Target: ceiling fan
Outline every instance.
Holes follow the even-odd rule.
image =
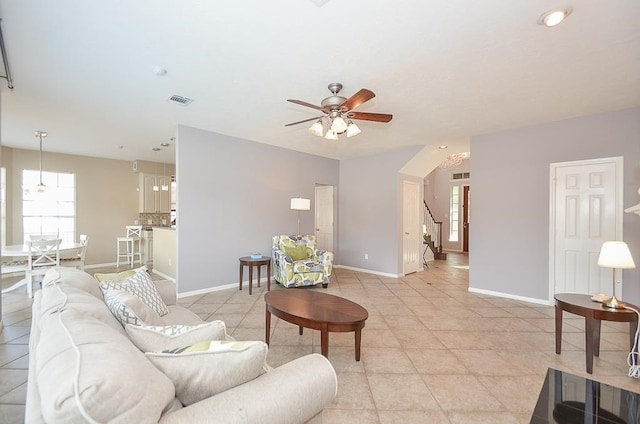
[[[375,97],[374,93],[367,89],[362,89],[348,99],[338,95],[343,87],[341,83],[330,83],[328,88],[332,95],[322,100],[320,107],[300,100],[290,99],[286,100],[290,102],[322,111],[323,115],[287,124],[284,126],[291,126],[310,121],[317,120],[309,129],[312,134],[334,140],[338,140],[338,134],[342,134],[346,132],[347,137],[352,137],[362,132],[352,120],[363,120],[379,122],[390,122],[393,116],[389,114],[358,112],[352,110]],[[328,127],[326,134],[324,134],[324,129],[325,121]]]

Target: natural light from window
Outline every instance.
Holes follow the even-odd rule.
[[[459,186],[453,186],[451,191],[450,212],[450,228],[449,241],[453,242],[457,242],[459,237],[458,233],[459,221]]]
[[[23,240],[28,240],[31,235],[50,235],[55,234],[64,241],[74,242],[75,238],[75,174],[69,173],[42,172],[42,181],[46,187],[45,192],[37,192],[36,187],[40,181],[40,172],[36,170],[23,170],[22,186],[23,196]]]

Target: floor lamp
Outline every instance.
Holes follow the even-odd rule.
[[[310,210],[310,199],[306,199],[301,197],[297,198],[292,198],[290,205],[291,210],[296,210],[298,214],[297,219],[297,235],[300,235],[300,211],[306,211]]]
[[[613,278],[613,292],[612,296],[608,301],[604,302],[604,306],[614,309],[624,308],[624,304],[617,299],[615,295],[615,269],[633,269],[635,266],[633,259],[626,243],[621,241],[608,241],[603,243],[597,263],[600,267],[612,268]]]

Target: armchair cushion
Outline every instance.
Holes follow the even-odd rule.
[[[307,259],[312,256],[312,251],[305,245],[300,246],[284,246],[284,252],[291,257],[293,261],[299,261]]]

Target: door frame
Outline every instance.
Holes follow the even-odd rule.
[[[549,185],[550,189],[549,216],[549,268],[548,272],[549,296],[550,305],[554,303],[555,280],[555,254],[556,250],[555,239],[556,230],[555,226],[556,200],[556,185],[554,182],[554,176],[558,168],[570,166],[580,166],[610,163],[615,164],[615,196],[616,198],[614,206],[615,210],[615,240],[621,240],[623,235],[623,196],[624,176],[623,172],[624,157],[613,157],[584,160],[550,163]],[[622,299],[623,288],[622,279],[620,278],[621,286],[615,291]]]
[[[421,228],[421,212],[420,208],[421,202],[420,184],[418,182],[411,180],[402,180],[402,224],[401,229],[402,239],[402,275],[407,275],[421,270],[421,263],[420,248],[421,236],[416,236],[416,243],[414,247],[416,255],[415,270],[407,271],[405,257],[405,222],[404,218],[407,207],[405,195],[405,187],[408,185],[412,186],[412,190],[415,190],[416,198],[415,218],[416,223],[416,227],[414,230],[416,234],[420,234]]]
[[[462,253],[468,253],[469,249],[469,203],[470,195],[469,197],[470,189],[470,185],[463,185],[463,197],[462,206],[463,210],[462,217]]]
[[[314,214],[314,234],[317,239],[318,227],[318,222],[317,218],[319,210],[318,194],[317,191],[322,188],[331,187],[332,191],[331,201],[332,219],[332,232],[331,246],[335,256],[336,236],[336,228],[335,224],[336,218],[336,210],[335,206],[336,200],[336,186],[328,184],[322,184],[316,183],[314,190],[314,202],[315,207]]]

